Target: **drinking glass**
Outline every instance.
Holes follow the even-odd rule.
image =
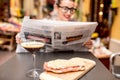
[[[28,53],[31,53],[33,57],[33,64],[34,68],[27,72],[27,76],[35,78],[35,77],[39,77],[39,73],[38,73],[40,69],[37,69],[36,66],[36,53],[35,55],[36,51],[38,51],[42,48],[44,47],[45,43],[43,40],[37,40],[25,39],[27,40],[23,40],[21,43],[21,46],[27,50],[30,52]]]
[[[116,53],[111,54],[110,59],[110,69],[113,75],[118,78],[120,79],[120,61],[119,63],[120,57],[120,52]]]

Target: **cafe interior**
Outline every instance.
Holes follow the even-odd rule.
[[[89,72],[84,74],[80,80],[118,80],[120,79],[120,35],[119,37],[120,29],[120,0],[76,0],[79,4],[78,10],[75,15],[78,17],[74,18],[78,21],[83,22],[97,22],[98,24],[94,32],[91,36],[91,40],[93,41],[92,49],[91,47],[88,51],[90,55],[91,53],[103,67],[104,69],[105,67],[105,72],[108,71],[110,75],[109,75],[105,78],[101,78],[107,76],[105,75],[103,76],[101,75],[102,73],[98,75],[96,74],[93,75],[96,76],[100,79],[90,78],[87,79],[87,77],[91,77],[90,76]],[[7,74],[8,69],[5,70],[5,68],[8,64],[10,66],[11,64],[15,65],[13,66],[19,65],[11,62],[17,57],[21,58],[21,54],[15,53],[17,44],[15,38],[17,33],[19,33],[21,29],[24,16],[30,16],[31,18],[38,19],[50,18],[53,10],[53,5],[55,1],[53,0],[0,0],[0,80],[19,80],[18,78],[18,76],[10,78],[12,77],[5,75],[5,73]],[[59,79],[62,80],[77,80],[77,79]],[[51,53],[47,54],[52,57],[50,57],[50,61],[54,55],[50,55]],[[43,59],[46,59],[48,56],[45,54]],[[29,79],[24,77],[20,79],[27,80]],[[61,56],[61,54],[57,54],[57,52],[54,53],[58,55],[56,56]],[[22,70],[20,71],[21,75],[19,77],[22,77]],[[92,77],[92,70],[90,70]],[[88,75],[86,78],[83,76],[85,76]],[[58,80],[56,79],[51,79],[52,80]],[[109,79],[109,76],[113,76],[111,77]],[[25,54],[24,57],[27,57]],[[19,66],[21,64],[22,66],[22,63],[20,63]],[[16,70],[15,68],[14,72],[15,74],[15,71]],[[70,52],[66,52],[65,53],[69,53]],[[69,54],[67,54],[68,56],[69,58]],[[32,80],[31,78],[28,80]],[[49,79],[45,79],[45,80],[49,80]],[[16,72],[16,73],[19,73],[20,72]],[[64,52],[62,52],[60,53],[64,53]],[[82,54],[82,53],[83,52],[79,53]],[[83,54],[85,54],[84,51]],[[30,60],[28,59],[27,59],[25,60]],[[46,61],[44,60],[43,60],[41,61]],[[97,65],[98,64],[94,65],[97,66]],[[100,68],[99,66],[98,70]],[[3,70],[4,68],[5,72]],[[100,73],[98,72],[97,72],[95,73]],[[80,75],[79,77],[78,79],[80,78]],[[114,76],[115,78],[115,79],[113,78]]]

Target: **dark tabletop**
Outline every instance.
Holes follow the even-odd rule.
[[[39,54],[41,53],[36,54],[37,56],[36,55],[37,63],[37,68],[40,68],[42,73],[43,70],[41,69],[43,69],[42,66],[45,61],[47,61],[55,59],[69,59],[73,57],[78,57],[90,59],[95,61],[96,62],[96,66],[92,69],[86,74],[81,78],[78,80],[117,80],[114,77],[100,61],[90,53],[88,52],[57,52],[53,53],[43,53]],[[8,61],[2,65],[0,67],[0,80],[34,80],[31,78],[25,76],[27,75],[25,75],[27,71],[33,68],[33,60],[31,54],[25,53],[20,53],[18,54],[17,54],[12,58]]]

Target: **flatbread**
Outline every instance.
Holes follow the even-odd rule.
[[[75,57],[77,58],[72,58],[68,60],[62,59],[58,59],[50,61],[44,63],[44,69],[47,71],[51,71],[55,73],[63,73],[67,72],[76,71],[85,70],[85,63],[82,59],[82,58]]]

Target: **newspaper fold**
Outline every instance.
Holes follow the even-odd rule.
[[[90,39],[92,34],[95,31],[97,24],[98,26],[97,22],[75,22],[61,21],[45,20],[41,20],[31,19],[28,17],[24,17],[21,30],[20,34],[23,39],[25,38],[38,39],[44,39],[46,42],[46,46],[48,51],[57,50],[69,50],[82,51],[83,49],[83,43],[89,40]]]

